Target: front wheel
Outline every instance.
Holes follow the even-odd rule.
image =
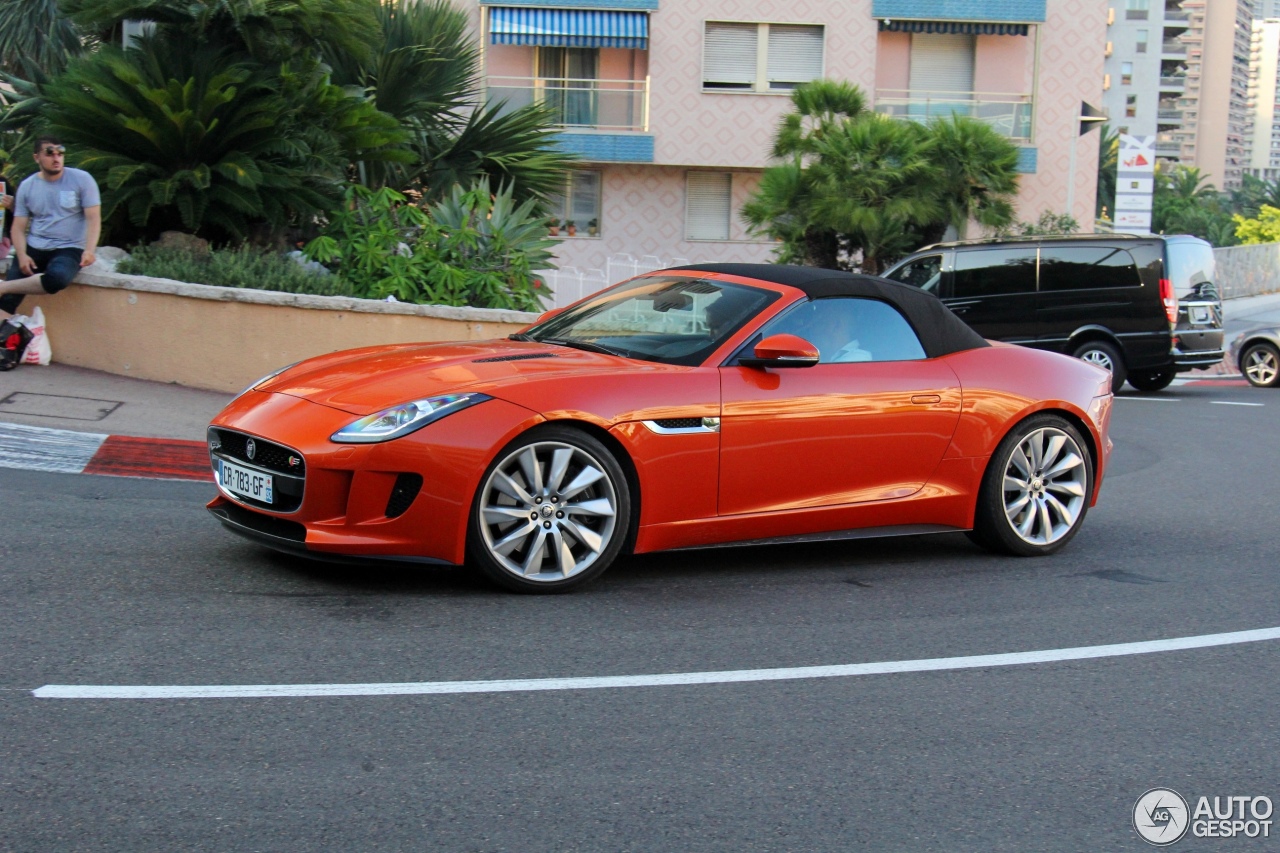
[[[1162,390],[1170,385],[1176,376],[1176,372],[1173,368],[1163,370],[1150,370],[1129,372],[1127,379],[1128,383],[1140,392],[1153,392]]]
[[[1268,343],[1257,343],[1251,345],[1241,353],[1239,366],[1247,381],[1255,387],[1274,387],[1280,383],[1280,350]]]
[[[467,547],[475,563],[490,579],[511,590],[530,593],[562,592],[580,586],[602,573],[617,556],[627,537],[630,520],[630,494],[625,476],[615,457],[601,442],[578,429],[546,425],[523,435],[503,449],[485,472],[472,507]]]
[[[1084,519],[1092,492],[1093,470],[1087,444],[1077,429],[1061,416],[1046,414],[1031,417],[1014,428],[1002,441],[990,460],[979,491],[971,539],[989,550],[1021,556],[1039,556],[1053,553],[1065,545],[1078,531]]]
[[[1121,353],[1116,346],[1106,341],[1088,341],[1076,348],[1073,354],[1075,357],[1096,365],[1110,371],[1112,375],[1112,392],[1117,394],[1126,380],[1127,370]]]

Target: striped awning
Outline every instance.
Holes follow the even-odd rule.
[[[648,12],[502,7],[490,7],[490,28],[492,44],[570,47],[621,48],[648,49]]]
[[[919,33],[986,35],[1012,35],[1027,36],[1029,29],[1028,24],[947,21],[904,20],[880,20],[879,25],[880,31]]]

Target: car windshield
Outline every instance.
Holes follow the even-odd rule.
[[[1220,302],[1220,295],[1215,283],[1215,258],[1212,247],[1203,241],[1179,240],[1170,240],[1168,244],[1168,275],[1172,282],[1178,299],[1183,302],[1198,301]]]
[[[698,365],[764,307],[781,297],[777,292],[746,286],[695,278],[661,276],[639,278],[610,289],[527,330],[520,338],[669,364]]]

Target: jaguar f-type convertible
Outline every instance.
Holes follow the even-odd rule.
[[[228,529],[272,548],[322,559],[371,559],[475,566],[504,587],[523,592],[565,591],[595,578],[622,554],[721,546],[961,531],[992,551],[1029,556],[1053,553],[1075,536],[1097,495],[1111,448],[1108,430],[1112,401],[1109,373],[1089,363],[1044,351],[990,343],[973,332],[932,295],[880,278],[817,269],[755,264],[713,264],[654,271],[542,316],[535,324],[503,340],[375,346],[312,358],[265,377],[230,403],[212,422],[207,437],[219,494],[207,507]]]

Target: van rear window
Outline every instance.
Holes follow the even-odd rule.
[[[1172,282],[1176,294],[1180,301],[1193,301],[1200,299],[1216,301],[1220,299],[1215,279],[1215,260],[1212,247],[1205,243],[1197,241],[1169,241],[1167,245],[1168,268],[1167,273]]]
[[[1066,247],[1046,246],[1040,250],[1040,291],[1058,291],[1141,286],[1141,282],[1135,261],[1126,250],[1114,247],[1101,247],[1071,246]]]

